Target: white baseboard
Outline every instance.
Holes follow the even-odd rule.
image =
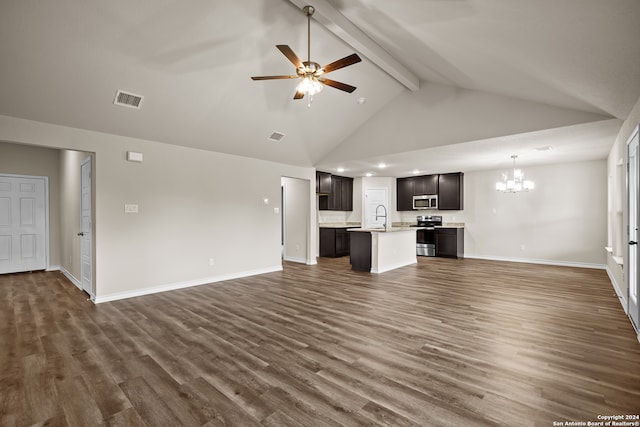
[[[48,272],[55,271],[61,271],[61,266],[57,265],[53,265],[55,266],[49,266],[49,267],[44,270]]]
[[[467,258],[500,261],[510,262],[527,263],[549,265],[584,268],[599,269],[606,269],[606,264],[599,264],[552,260],[533,259],[525,258],[517,258],[493,256],[470,255],[465,253],[464,257]]]
[[[283,256],[283,260],[293,262],[306,264],[307,263],[307,259],[305,258],[294,257],[288,256]]]
[[[99,296],[97,296],[91,300],[97,304],[135,297],[174,290],[209,284],[222,281],[230,280],[279,271],[282,271],[282,265],[271,267],[211,277],[204,278],[183,282],[167,284],[159,286],[111,294]]]
[[[411,261],[398,263],[387,266],[381,269],[375,268],[372,267],[370,271],[372,273],[377,273],[375,274],[383,273],[389,271],[406,266],[415,264],[417,263],[417,259],[413,261]]]
[[[59,269],[64,276],[69,280],[77,287],[81,290],[82,290],[82,286],[80,281],[76,278],[67,270],[63,267],[59,267],[61,268]]]
[[[625,312],[628,316],[628,305],[626,297],[624,294],[620,285],[616,280],[614,275],[612,273],[608,267],[607,266],[606,271],[609,277],[615,292],[616,293]]]

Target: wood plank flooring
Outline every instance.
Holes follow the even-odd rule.
[[[321,259],[316,267],[285,262],[284,271],[97,305],[58,272],[0,275],[0,426],[181,426],[552,426],[554,421],[598,421],[598,415],[640,414],[640,345],[604,271],[597,270],[464,259],[420,258],[418,264],[378,275],[350,271],[347,258]]]

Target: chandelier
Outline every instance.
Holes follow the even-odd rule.
[[[508,172],[502,174],[502,180],[497,182],[496,183],[496,190],[501,192],[514,193],[524,191],[530,191],[534,189],[534,182],[530,180],[525,180],[523,172],[519,169],[516,169],[515,164],[517,155],[512,155],[513,163],[513,169],[511,177]]]

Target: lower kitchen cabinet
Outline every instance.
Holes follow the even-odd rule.
[[[347,231],[347,228],[320,228],[319,239],[320,239],[319,246],[320,257],[338,257],[345,256],[350,254],[350,237]]]
[[[435,254],[437,257],[464,258],[464,228],[435,228]]]

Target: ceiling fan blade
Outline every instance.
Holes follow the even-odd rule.
[[[301,99],[303,98],[305,94],[303,93],[305,92],[301,92],[297,91],[296,92],[293,98],[294,100]]]
[[[317,80],[326,85],[346,92],[351,93],[356,90],[356,87],[340,82],[328,79],[321,78]]]
[[[254,76],[250,78],[253,80],[263,80],[282,79],[291,79],[300,77],[298,76],[289,76],[281,75],[277,75],[275,76]]]
[[[303,66],[302,62],[288,45],[276,45],[276,46],[289,60],[296,68],[303,68]]]
[[[348,56],[333,62],[321,68],[322,72],[317,74],[325,74],[336,70],[342,68],[352,65],[361,61],[361,58],[355,53]]]

